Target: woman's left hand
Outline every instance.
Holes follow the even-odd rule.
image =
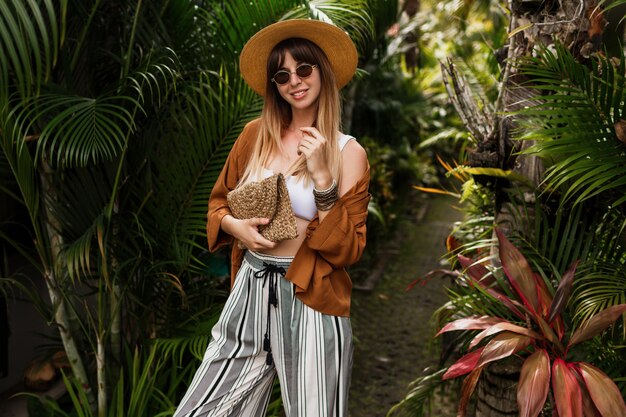
[[[305,155],[307,168],[317,189],[327,189],[332,183],[332,176],[328,167],[326,156],[326,150],[327,140],[315,127],[304,127],[299,129],[303,132],[303,137],[298,146],[298,152]]]

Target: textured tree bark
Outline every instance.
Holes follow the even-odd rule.
[[[485,369],[481,378],[478,384],[477,391],[476,417],[514,417],[518,415],[518,409],[516,399],[516,394],[517,382],[519,378],[520,364],[517,360],[509,362],[497,362],[492,364]]]
[[[510,33],[518,32],[510,39],[504,73],[508,75],[503,81],[502,90],[502,107],[496,110],[502,110],[506,114],[536,103],[537,92],[530,88],[522,85],[527,79],[517,72],[514,63],[522,57],[533,55],[534,50],[542,45],[549,47],[557,42],[569,48],[582,61],[601,48],[602,35],[606,22],[601,12],[592,13],[597,5],[597,0],[568,0],[544,2],[534,1],[511,0],[509,4],[512,12]],[[500,153],[503,164],[530,178],[537,184],[542,180],[544,170],[541,161],[536,156],[520,156],[507,162],[508,153]],[[514,147],[509,135],[515,125],[515,118],[505,116],[501,121],[499,150],[506,152]],[[525,149],[533,144],[525,141],[521,146]]]

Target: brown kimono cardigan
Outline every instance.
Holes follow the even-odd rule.
[[[368,191],[369,181],[369,166],[362,178],[345,194],[335,204],[320,224],[317,216],[310,222],[306,231],[306,237],[287,271],[285,278],[295,284],[297,297],[304,303],[319,312],[337,316],[349,316],[352,284],[345,268],[359,260],[362,255],[366,242],[366,221],[370,196]],[[246,125],[230,152],[224,167],[213,188],[209,201],[207,232],[209,250],[213,252],[222,246],[233,243],[234,238],[220,229],[221,219],[229,212],[226,196],[229,191],[235,188],[244,172],[257,138],[261,119],[256,119]],[[241,264],[244,252],[233,244],[231,256],[231,287]]]

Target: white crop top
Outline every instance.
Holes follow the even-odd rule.
[[[313,193],[313,185],[312,181],[308,186],[304,186],[304,181],[298,181],[296,177],[292,176],[289,176],[285,178],[294,214],[298,217],[309,221],[313,219],[317,213],[317,208],[315,204]],[[341,152],[350,140],[355,139],[352,136],[341,134],[339,138],[339,147]],[[272,170],[264,169],[264,179],[274,174]]]

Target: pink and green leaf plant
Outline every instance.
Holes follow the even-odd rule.
[[[465,416],[467,405],[483,370],[488,364],[516,354],[524,358],[517,387],[517,400],[520,417],[536,417],[541,413],[550,394],[554,417],[626,417],[626,405],[618,387],[604,372],[588,363],[568,361],[568,354],[573,347],[602,333],[626,312],[626,304],[615,305],[600,312],[577,328],[566,331],[563,314],[570,295],[578,262],[574,262],[563,275],[553,296],[542,278],[533,271],[525,257],[504,235],[500,230],[496,229],[499,246],[499,257],[507,283],[501,284],[496,281],[485,266],[461,255],[457,256],[473,288],[479,288],[504,305],[523,324],[519,325],[500,317],[476,316],[457,319],[444,326],[437,335],[456,330],[481,330],[469,344],[469,351],[452,365],[442,377],[446,380],[465,375],[457,417]],[[506,292],[500,285],[510,285]]]

